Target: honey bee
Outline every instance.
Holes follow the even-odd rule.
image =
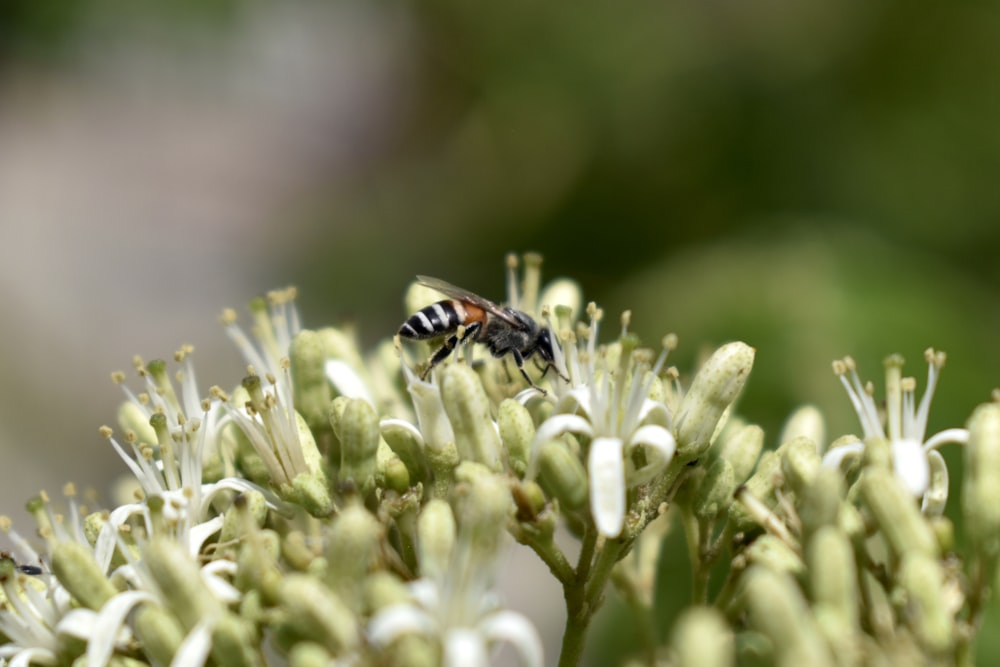
[[[421,379],[425,378],[434,367],[448,357],[458,344],[470,341],[485,344],[495,358],[511,355],[518,369],[529,385],[545,393],[528,375],[524,368],[524,361],[537,353],[545,364],[543,375],[551,368],[562,378],[568,382],[555,366],[552,340],[548,327],[541,326],[531,317],[522,311],[498,305],[482,297],[440,279],[417,275],[418,282],[452,298],[431,304],[410,316],[399,329],[399,337],[415,340],[424,340],[447,335],[443,345],[431,356],[428,366],[421,374]],[[459,333],[460,326],[465,328]]]

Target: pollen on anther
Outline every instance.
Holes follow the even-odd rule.
[[[224,325],[231,325],[235,324],[238,318],[236,310],[231,308],[225,308],[222,312],[220,316],[220,322]]]
[[[126,376],[124,372],[119,371],[115,371],[111,373],[112,381],[116,384],[121,384],[125,382]]]
[[[75,497],[77,493],[75,485],[71,482],[69,482],[64,485],[63,490],[63,495],[67,497]]]
[[[113,428],[112,430],[110,426],[103,425],[99,428],[99,432],[102,437],[108,438],[112,437],[113,433]]]

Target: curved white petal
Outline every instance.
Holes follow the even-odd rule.
[[[368,635],[371,642],[383,646],[390,643],[401,635],[412,633],[426,636],[433,634],[436,626],[434,620],[424,611],[412,604],[396,604],[388,607],[378,612],[371,620],[368,627]]]
[[[526,667],[542,667],[544,663],[544,655],[542,641],[534,625],[523,615],[510,611],[499,611],[488,616],[479,624],[479,628],[483,635],[494,641],[507,641],[520,653],[522,665]]]
[[[102,667],[107,664],[114,649],[114,643],[120,630],[132,608],[141,602],[155,602],[155,598],[150,594],[144,591],[127,591],[113,596],[100,611],[87,647],[87,664],[92,667]]]
[[[633,470],[631,459],[628,460],[629,472],[626,478],[628,486],[633,486],[645,483],[661,472],[671,461],[676,450],[676,442],[670,431],[660,425],[650,424],[639,428],[633,434],[628,443],[629,447],[639,445],[649,447],[655,455],[647,459],[647,464],[639,470]]]
[[[559,414],[549,418],[539,427],[531,444],[528,467],[525,476],[525,480],[532,480],[537,473],[537,453],[543,445],[564,433],[571,432],[592,435],[592,427],[586,419],[577,415]]]
[[[860,441],[855,441],[838,446],[826,452],[822,459],[822,466],[828,468],[835,469],[839,469],[843,461],[850,457],[859,456],[864,452],[864,444]]]
[[[358,373],[349,364],[337,359],[328,359],[323,366],[327,378],[333,385],[339,394],[351,398],[361,398],[374,407],[374,401],[366,385]]]
[[[396,427],[409,432],[423,447],[424,439],[422,434],[416,426],[405,420],[396,418],[390,418],[388,419],[384,419],[379,422],[380,431],[388,427]]]
[[[666,405],[661,402],[646,398],[643,402],[638,415],[638,422],[641,423],[645,422],[655,424],[666,427],[670,422],[670,412]]]
[[[598,531],[606,537],[613,538],[619,535],[623,526],[626,500],[625,473],[623,455],[623,442],[616,438],[599,437],[592,441],[588,458],[588,471],[591,495],[591,511]]]
[[[579,386],[566,392],[557,405],[556,410],[559,413],[574,414],[584,414],[590,417],[591,411],[591,389],[587,386]]]
[[[57,625],[57,632],[77,638],[82,639],[89,639],[93,633],[97,622],[97,613],[87,608],[78,608],[70,611],[64,615]]]
[[[962,428],[952,428],[940,432],[930,437],[923,446],[926,451],[933,450],[941,445],[949,443],[967,445],[969,441],[969,430]]]
[[[893,465],[896,475],[903,483],[906,488],[916,497],[922,496],[927,489],[930,479],[930,471],[927,456],[920,442],[910,439],[902,439],[892,442]]]
[[[214,622],[212,618],[205,618],[196,625],[182,642],[169,666],[172,667],[199,667],[205,664],[212,645],[212,633]]]
[[[944,511],[947,502],[949,491],[949,475],[947,466],[942,455],[936,450],[927,451],[927,459],[930,470],[930,482],[927,490],[922,499],[921,512],[928,516],[940,516]]]
[[[53,651],[44,648],[32,647],[21,649],[10,661],[7,667],[29,667],[33,664],[39,665],[57,665],[56,656]]]
[[[484,641],[477,631],[467,628],[457,628],[448,632],[444,640],[442,664],[446,667],[486,667],[489,663],[488,651]]]
[[[207,521],[197,524],[190,529],[187,547],[189,554],[193,558],[197,558],[205,541],[210,537],[221,529],[224,521],[224,517],[220,515]]]

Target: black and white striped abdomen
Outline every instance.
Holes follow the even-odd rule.
[[[429,305],[409,317],[399,330],[399,335],[405,338],[420,340],[437,337],[453,331],[463,324],[466,316],[461,303],[451,300],[445,300]]]

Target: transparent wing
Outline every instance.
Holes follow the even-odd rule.
[[[503,320],[519,329],[524,329],[524,325],[509,314],[506,310],[494,303],[474,293],[437,278],[422,275],[418,275],[417,279],[419,283],[454,299],[472,304]]]

